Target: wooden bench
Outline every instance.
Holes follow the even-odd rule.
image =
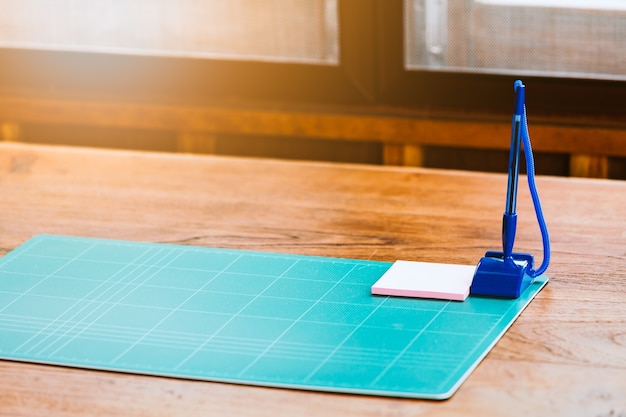
[[[470,114],[461,115],[380,108],[357,108],[347,107],[327,108],[303,107],[297,108],[265,103],[226,104],[197,106],[183,106],[120,102],[104,102],[16,97],[0,96],[0,114],[1,138],[6,141],[20,141],[20,125],[28,123],[89,125],[87,126],[152,129],[176,132],[176,149],[182,152],[214,152],[217,135],[229,134],[353,141],[371,141],[383,144],[383,163],[393,165],[422,165],[425,146],[504,150],[509,148],[510,119],[505,116]],[[626,125],[622,122],[601,122],[588,120],[548,119],[532,118],[530,130],[534,150],[538,152],[569,154],[571,176],[607,178],[608,173],[608,157],[626,157]]]

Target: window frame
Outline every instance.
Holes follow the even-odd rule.
[[[161,104],[200,105],[207,103],[254,101],[315,105],[360,106],[375,111],[380,108],[406,108],[463,115],[480,113],[509,114],[513,77],[509,75],[427,70],[407,70],[404,64],[404,0],[339,0],[339,65],[328,65],[169,57],[136,56],[116,54],[15,49],[0,49],[0,93],[100,100],[151,102]],[[582,120],[626,122],[626,81],[522,76],[528,87],[528,106],[534,116],[563,116]]]

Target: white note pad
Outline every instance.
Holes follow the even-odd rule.
[[[475,265],[457,265],[406,261],[398,260],[390,268],[371,288],[372,294],[410,297],[429,298],[463,301],[467,298],[476,267]]]

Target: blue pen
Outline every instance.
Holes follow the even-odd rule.
[[[519,171],[519,161],[521,144],[522,126],[525,103],[525,87],[521,80],[517,80],[514,85],[514,89],[516,94],[514,114],[513,115],[511,141],[509,157],[508,174],[508,182],[506,202],[506,208],[503,216],[502,231],[502,237],[503,253],[505,258],[511,257],[515,239],[517,219],[516,206]]]

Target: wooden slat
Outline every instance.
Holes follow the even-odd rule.
[[[10,142],[18,142],[21,137],[21,128],[19,124],[13,123],[7,123],[9,122],[0,124],[0,140]]]
[[[388,165],[415,166],[422,166],[424,161],[424,151],[423,146],[395,144],[386,144],[383,148],[383,164]]]
[[[178,152],[189,153],[215,153],[217,148],[217,138],[213,135],[201,132],[191,132],[183,131],[178,134],[176,138],[176,148]]]
[[[607,157],[603,156],[589,155],[574,154],[570,156],[570,176],[577,177],[606,178],[608,177],[609,167],[609,162]]]
[[[172,106],[137,103],[120,103],[0,97],[0,120],[4,123],[45,123],[142,128],[192,132],[261,135],[316,138],[334,140],[376,141],[386,144],[448,146],[481,149],[509,149],[510,123],[509,118],[496,119],[478,115],[465,115],[462,119],[447,115],[404,112],[399,113],[383,109],[375,112],[355,109],[323,109],[303,110],[276,107]],[[537,120],[531,122],[530,132],[535,150],[541,152],[572,153],[607,156],[626,156],[626,126],[619,124],[592,125],[558,120]]]

